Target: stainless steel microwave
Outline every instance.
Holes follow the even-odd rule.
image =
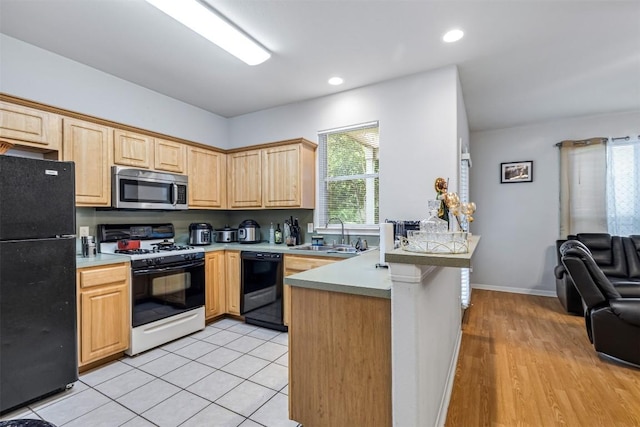
[[[112,166],[112,207],[119,209],[146,209],[169,210],[188,210],[188,176],[116,166]]]

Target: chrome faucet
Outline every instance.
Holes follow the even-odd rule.
[[[344,228],[344,224],[342,220],[340,218],[336,217],[331,217],[327,222],[325,226],[325,228],[328,228],[328,226],[333,220],[337,220],[341,225],[341,244],[344,244],[345,242]]]

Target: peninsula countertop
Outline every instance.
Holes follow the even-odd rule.
[[[425,265],[445,267],[470,268],[472,257],[480,239],[478,235],[469,236],[469,249],[468,253],[458,254],[418,253],[406,251],[402,249],[395,249],[385,254],[385,261],[388,263],[413,264],[418,265]]]
[[[285,277],[284,283],[291,286],[352,294],[391,299],[391,281],[388,268],[376,268],[379,258],[379,250],[371,250],[359,255],[324,266]]]

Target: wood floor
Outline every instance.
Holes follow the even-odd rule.
[[[522,295],[473,289],[471,305],[466,312],[463,324],[463,336],[454,385],[446,425],[450,427],[503,426],[589,426],[640,427],[640,370],[601,360],[594,351],[586,335],[583,318],[565,314],[556,298]]]

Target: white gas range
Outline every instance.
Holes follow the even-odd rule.
[[[126,353],[131,356],[205,328],[204,306],[205,300],[204,249],[200,247],[181,246],[174,243],[174,228],[172,224],[131,225],[127,224],[105,224],[98,226],[99,247],[102,253],[127,255],[131,260],[131,344]]]

